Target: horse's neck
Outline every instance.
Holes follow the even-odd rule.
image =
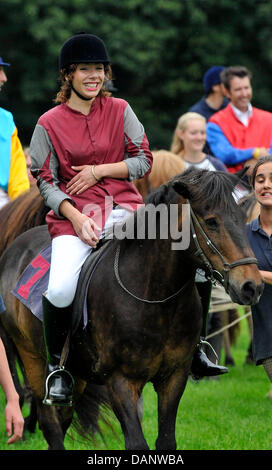
[[[194,280],[195,274],[195,268],[191,261],[191,257],[186,250],[173,250],[171,244],[171,240],[164,240],[160,239],[152,240],[146,240],[136,241],[124,250],[121,246],[120,263],[121,268],[126,263],[133,264],[133,267],[131,268],[132,278],[140,276],[147,291],[154,288],[154,285],[158,286],[160,293],[159,298],[165,292],[166,297],[170,291],[176,291],[190,279]]]
[[[135,264],[142,270],[143,278],[148,278],[159,281],[162,275],[174,281],[171,282],[180,284],[184,279],[194,275],[195,267],[192,261],[191,246],[190,223],[190,213],[187,206],[184,205],[185,200],[176,198],[173,205],[160,204],[160,207],[151,205],[137,211],[134,218],[129,219],[126,224],[126,239],[121,242],[121,256],[126,253],[127,259],[135,260]],[[181,238],[178,240],[179,233]]]

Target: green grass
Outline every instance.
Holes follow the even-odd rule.
[[[262,366],[244,365],[249,339],[246,319],[241,321],[241,334],[233,351],[236,366],[230,367],[230,373],[217,380],[203,380],[198,383],[189,381],[180,404],[177,417],[176,432],[177,446],[178,450],[271,450],[270,430],[271,426],[272,400],[267,399],[266,395],[270,389],[270,384]],[[106,450],[124,450],[124,442],[119,424],[116,419],[112,417],[114,433],[105,428],[105,434],[106,444],[100,439],[93,445],[79,437],[74,431],[70,430],[65,440],[66,450]],[[144,388],[144,408],[143,429],[150,448],[154,450],[157,434],[157,399],[151,383]],[[26,434],[25,439],[11,446],[6,445],[7,438],[5,434],[4,419],[3,415],[5,405],[4,396],[1,389],[0,396],[0,405],[2,413],[2,419],[0,419],[0,450],[47,450],[47,445],[38,427],[35,434]],[[28,407],[24,406],[23,412],[26,417],[28,413]]]

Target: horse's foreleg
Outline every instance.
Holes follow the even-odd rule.
[[[29,415],[25,418],[24,423],[24,429],[32,433],[34,433],[36,428],[37,420],[37,408],[35,399],[32,394],[30,401],[30,411]]]
[[[175,428],[176,422],[177,409],[188,379],[189,370],[187,371],[182,371],[174,374],[167,380],[160,381],[158,384],[154,383],[155,390],[157,391],[158,397],[158,437],[156,443],[156,450],[175,450],[176,448]]]
[[[141,391],[140,385],[122,376],[112,376],[107,386],[112,408],[121,425],[125,440],[125,446],[126,450],[148,450],[149,448],[143,434],[138,412],[138,402],[140,397]]]
[[[37,410],[39,425],[44,437],[48,444],[48,450],[65,450],[64,443],[64,435],[60,421],[58,411],[56,407],[54,406],[43,405],[41,400],[38,399],[36,403],[37,403]]]
[[[235,365],[235,363],[232,355],[231,350],[230,338],[228,330],[227,330],[223,332],[223,341],[225,352],[225,365]]]

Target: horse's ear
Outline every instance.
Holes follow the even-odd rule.
[[[191,198],[191,194],[189,188],[187,184],[179,180],[174,180],[172,184],[175,191],[186,199],[190,199]]]
[[[247,172],[250,167],[251,166],[246,166],[244,167],[240,170],[239,170],[233,174],[236,176],[240,179],[244,178],[243,177]]]

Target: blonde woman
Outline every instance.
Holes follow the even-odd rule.
[[[203,151],[206,141],[206,119],[200,114],[192,112],[189,112],[182,115],[178,120],[176,128],[174,132],[170,151],[175,154],[180,156],[184,161],[187,167],[193,165],[201,169],[205,169],[213,171],[218,170],[227,171],[225,166],[218,158],[205,154]]]

